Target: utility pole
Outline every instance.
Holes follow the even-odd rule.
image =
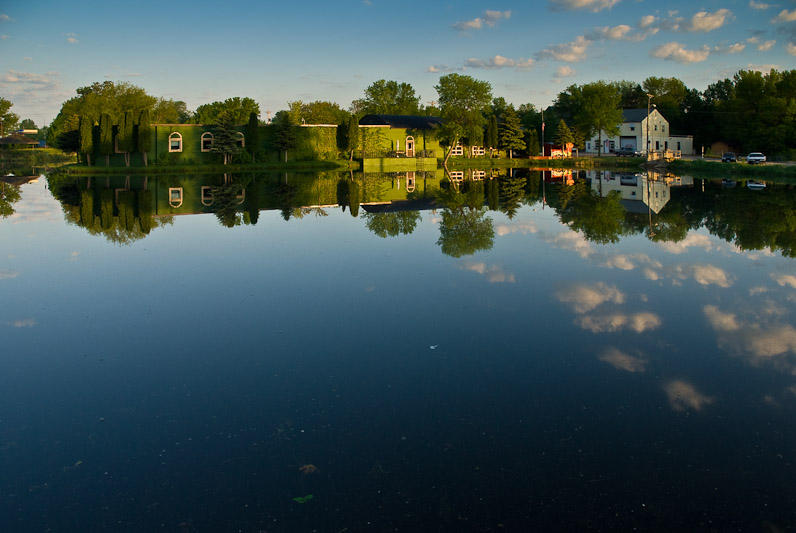
[[[541,114],[542,121],[541,124],[541,156],[544,157],[544,135],[545,129],[544,114],[544,110],[542,107]]]
[[[650,106],[651,100],[654,96],[654,95],[647,93],[648,100],[646,120],[646,158],[648,162],[650,159],[649,151],[650,147],[649,132],[649,122]]]

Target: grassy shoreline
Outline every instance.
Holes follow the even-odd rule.
[[[478,169],[501,168],[561,168],[584,169],[640,169],[644,158],[622,157],[611,157],[585,157],[558,159],[538,158],[518,158],[514,159],[504,158],[481,158],[477,159],[463,158],[450,158],[447,166],[452,169]]]
[[[153,165],[146,167],[119,167],[87,166],[77,164],[60,167],[58,171],[70,175],[109,175],[146,174],[152,175],[157,174],[181,174],[247,172],[265,171],[338,170],[359,170],[360,166],[358,161],[338,160],[332,161],[306,161],[278,162],[247,164],[241,164],[183,165]]]
[[[721,177],[758,178],[762,179],[771,178],[781,178],[796,179],[796,165],[789,166],[764,164],[760,165],[751,165],[744,163],[725,163],[697,160],[676,160],[666,165],[667,170],[675,174],[688,174],[693,173],[707,177]]]

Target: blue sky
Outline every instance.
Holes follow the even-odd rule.
[[[370,82],[382,78],[411,82],[426,103],[437,98],[433,87],[441,74],[458,71],[492,82],[494,93],[516,104],[548,105],[566,85],[602,79],[642,80],[648,76],[676,76],[698,89],[741,68],[796,68],[796,1],[719,0],[655,2],[648,0],[548,0],[542,1],[438,2],[367,0],[221,3],[217,2],[142,1],[121,3],[89,0],[78,2],[20,2],[0,4],[0,95],[15,101],[14,111],[39,123],[49,122],[76,87],[107,79],[131,81],[154,95],[184,100],[190,107],[233,96],[251,96],[259,102],[263,113],[283,109],[290,100],[333,100],[346,108]]]

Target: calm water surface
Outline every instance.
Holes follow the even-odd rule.
[[[793,186],[633,174],[500,171],[446,177],[438,173],[379,175],[358,174],[55,178],[2,187],[0,232],[0,531],[241,531],[248,532],[630,530],[784,531],[796,527],[796,191]]]

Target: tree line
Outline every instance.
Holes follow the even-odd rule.
[[[442,76],[435,87],[437,99],[425,106],[411,84],[384,79],[373,82],[346,109],[331,101],[290,101],[286,109],[277,112],[271,121],[278,129],[276,144],[285,152],[295,144],[292,126],[305,124],[337,124],[340,129],[338,137],[341,152],[351,155],[357,140],[354,127],[365,114],[427,115],[443,117],[444,125],[437,134],[449,148],[459,143],[514,154],[537,155],[541,147],[541,137],[562,144],[571,143],[582,150],[586,141],[596,136],[617,134],[624,108],[646,108],[649,102],[669,121],[671,133],[693,135],[695,148],[721,141],[742,152],[760,151],[793,159],[796,152],[796,70],[771,70],[766,73],[741,69],[734,76],[712,83],[703,91],[691,88],[677,78],[650,77],[640,83],[632,81],[601,81],[571,85],[559,93],[552,105],[541,109],[528,102],[515,106],[494,93],[489,82],[458,73]],[[81,139],[80,121],[91,122],[99,129],[97,141],[102,150],[107,150],[102,133],[102,120],[105,115],[120,134],[128,127],[125,117],[128,113],[134,129],[140,122],[141,113],[146,110],[152,123],[199,123],[227,128],[250,123],[264,124],[258,103],[249,97],[236,97],[201,105],[191,112],[183,101],[158,98],[131,84],[107,81],[76,89],[77,95],[64,102],[58,115],[48,127],[47,138],[49,144],[67,150],[79,150]],[[10,112],[11,102],[0,97],[0,117],[6,129],[19,125],[18,117]]]

